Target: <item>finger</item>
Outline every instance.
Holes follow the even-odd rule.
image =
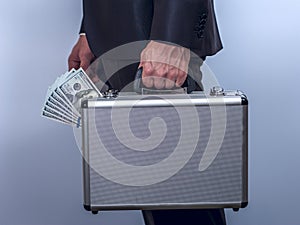
[[[160,89],[164,88],[165,86],[166,75],[168,71],[168,66],[166,64],[160,63],[156,63],[155,66],[154,71],[155,77],[153,79],[155,88]]]
[[[142,78],[143,77],[150,76],[154,75],[153,74],[154,69],[152,63],[150,62],[144,62],[143,64],[142,62],[143,68]]]
[[[154,83],[153,77],[151,76],[146,76],[148,77],[143,77],[142,80],[143,84],[147,87],[149,88],[153,87]]]
[[[162,77],[154,76],[153,77],[153,83],[155,88],[157,89],[161,89],[165,87],[165,81],[166,79]]]
[[[155,63],[154,66],[154,75],[158,77],[166,77],[166,76],[168,72],[168,65],[163,63]]]
[[[70,55],[68,59],[68,69],[71,70],[72,68],[77,69],[79,68],[80,64],[80,60],[71,55]]]
[[[142,81],[145,86],[149,88],[153,86],[153,78],[152,76],[153,72],[153,68],[151,62],[144,62],[143,64],[142,62],[143,68],[142,77]]]
[[[85,58],[81,59],[80,63],[80,67],[84,70],[87,70],[91,62]]]
[[[165,87],[166,89],[170,89],[174,87],[175,83],[175,81],[173,80],[168,79],[170,78],[165,78]]]
[[[153,61],[151,62],[153,69],[153,75],[158,76],[164,76],[165,73],[166,75],[167,69],[167,64],[159,62]]]
[[[187,75],[188,74],[182,71],[183,70],[178,70],[178,75],[176,79],[176,86],[180,87],[184,82],[186,79]]]
[[[173,88],[174,87],[176,78],[178,73],[178,69],[174,67],[170,66],[169,65],[169,70],[166,76],[165,85],[166,88],[169,89]]]

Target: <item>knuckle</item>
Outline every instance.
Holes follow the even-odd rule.
[[[180,70],[178,71],[180,72],[178,72],[180,76],[184,77],[185,75],[186,77],[186,73],[184,71]]]
[[[151,68],[147,67],[144,67],[144,73],[143,74],[147,76],[149,76],[151,73]]]
[[[163,68],[159,68],[156,72],[157,76],[162,77],[166,74],[166,70]]]
[[[172,70],[168,72],[168,78],[172,80],[176,77],[178,73],[174,70]]]
[[[178,78],[180,80],[185,80],[186,76],[187,76],[186,73],[182,72],[183,73],[179,73]]]
[[[143,74],[148,75],[150,75],[152,73],[152,69],[151,65],[147,64],[149,63],[144,63],[143,68]]]

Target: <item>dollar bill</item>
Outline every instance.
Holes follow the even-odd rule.
[[[54,116],[59,119],[63,121],[67,121],[69,123],[78,127],[82,126],[81,125],[80,122],[81,122],[79,117],[78,120],[76,120],[65,115],[54,109],[49,107],[50,106],[44,106],[42,113],[43,116],[44,112],[45,112]]]
[[[70,105],[63,100],[56,92],[52,92],[49,98],[47,99],[51,98],[49,99],[55,99],[55,101],[59,102],[62,106],[64,108],[69,112],[75,115],[80,116],[79,113],[77,114]]]
[[[58,103],[57,105],[55,101],[53,104],[53,101],[47,101],[45,104],[45,106],[49,107],[63,115],[65,115],[67,117],[76,121],[78,120],[78,117],[61,107],[60,107]]]
[[[42,111],[42,112],[41,116],[54,121],[62,123],[68,125],[75,126],[77,125],[73,123],[66,120],[60,118],[55,115],[53,115],[53,114],[46,111]]]
[[[73,104],[69,101],[68,96],[66,96],[60,88],[56,88],[54,91],[54,92],[56,95],[64,104],[65,105],[75,114],[80,116],[80,114],[79,110],[74,107]]]
[[[100,96],[101,94],[100,92],[89,78],[87,74],[85,73],[83,69],[79,68],[81,69],[78,70],[66,79],[66,81],[61,84],[58,89],[62,92],[68,102],[73,106],[75,106],[78,101],[79,100],[78,95],[81,92],[89,90],[93,90],[97,92]],[[76,111],[80,111],[80,109],[81,108],[75,107]]]
[[[85,98],[90,98],[94,97],[101,96],[100,92],[82,68],[77,70],[73,69],[63,74],[56,78],[55,82],[48,88],[46,96],[41,115],[49,119],[64,123],[70,125],[80,127],[81,125],[81,117],[80,113],[81,109],[81,100]]]
[[[44,103],[44,107],[50,99],[54,99],[62,105],[65,110],[69,112],[72,112],[72,108],[71,106],[67,104],[67,102],[62,99],[59,95],[55,93],[55,89],[57,88],[57,84],[58,86],[63,80],[64,79],[63,76],[67,75],[65,74],[62,75],[56,79],[54,83],[48,88],[46,96]],[[55,104],[54,101],[53,103]]]
[[[54,98],[55,97],[49,96],[46,103],[45,104],[46,106],[47,102],[51,103],[56,106],[56,107],[60,109],[69,115],[75,118],[76,118],[80,115],[76,115],[72,110],[73,109],[67,108],[69,107],[65,105],[59,101]]]

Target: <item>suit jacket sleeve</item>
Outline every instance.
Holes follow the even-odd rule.
[[[79,33],[85,33],[86,31],[85,32],[84,22],[84,18],[83,16],[80,28]]]
[[[150,39],[155,40],[161,40],[174,43],[190,49],[194,51],[201,56],[213,55],[222,48],[218,30],[214,11],[213,0],[153,0],[154,7]]]

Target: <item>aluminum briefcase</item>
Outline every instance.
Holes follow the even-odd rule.
[[[246,97],[241,91],[226,91],[215,86],[208,95],[203,92],[194,92],[190,94],[157,94],[143,95],[135,93],[115,93],[111,92],[102,98],[87,99],[82,102],[82,124],[84,208],[95,213],[102,210],[142,209],[140,210],[157,209],[225,208],[231,208],[238,209],[246,206],[248,201],[248,102]]]

